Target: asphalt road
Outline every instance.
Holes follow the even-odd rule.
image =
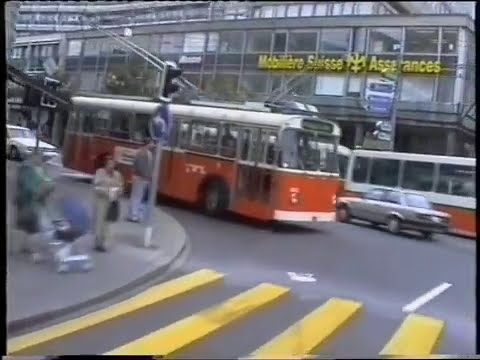
[[[228,358],[245,356],[284,330],[290,325],[332,297],[339,297],[361,302],[364,308],[359,319],[343,330],[318,350],[318,355],[337,357],[369,357],[377,355],[406,317],[401,308],[443,283],[451,283],[451,287],[418,309],[416,313],[446,321],[446,333],[436,353],[470,355],[475,353],[475,241],[438,234],[433,242],[425,241],[414,235],[393,236],[383,230],[360,224],[327,223],[301,227],[285,226],[274,232],[268,227],[256,226],[237,218],[214,219],[177,205],[164,208],[183,225],[193,243],[191,256],[181,269],[170,275],[171,279],[205,267],[226,274],[224,286],[190,296],[167,306],[153,307],[147,311],[65,340],[61,339],[45,347],[29,350],[30,354],[47,353],[78,354],[88,347],[90,353],[103,353],[142,336],[263,282],[268,282],[289,287],[294,295],[289,301],[254,316],[186,349],[178,356],[184,358]],[[293,281],[287,272],[309,273],[315,281],[305,282]],[[88,185],[77,183],[72,186],[77,194],[89,190]]]

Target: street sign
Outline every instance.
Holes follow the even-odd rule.
[[[390,133],[392,130],[391,122],[383,121],[379,124],[379,128],[382,132],[386,132]]]
[[[387,141],[391,141],[391,134],[386,132],[378,132],[378,134],[376,134],[377,139],[380,140]]]
[[[387,97],[371,96],[368,98],[367,105],[367,110],[371,112],[382,114],[389,114],[391,111],[393,102],[391,98]]]

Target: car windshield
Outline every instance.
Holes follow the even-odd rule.
[[[338,159],[336,155],[336,137],[325,135],[315,132],[296,129],[288,129],[283,132],[281,143],[281,147],[280,166],[286,168],[313,171],[321,171],[325,172],[338,173]]]
[[[8,132],[11,138],[34,138],[34,136],[32,132],[28,129],[14,128],[10,128],[9,130],[8,128]]]
[[[407,205],[411,207],[427,209],[431,209],[432,207],[430,203],[424,196],[415,194],[406,194],[405,197]]]

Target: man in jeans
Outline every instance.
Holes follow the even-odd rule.
[[[132,186],[129,211],[129,220],[138,223],[144,214],[144,206],[142,201],[151,181],[153,162],[153,158],[152,151],[155,146],[153,142],[149,142],[137,152],[133,165],[133,171]]]

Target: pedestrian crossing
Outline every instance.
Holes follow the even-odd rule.
[[[179,318],[153,331],[145,330],[142,336],[136,336],[126,341],[121,339],[115,346],[109,345],[99,348],[99,353],[107,355],[154,355],[172,358],[181,358],[186,351],[195,352],[195,347],[202,341],[213,341],[221,334],[247,318],[253,320],[282,306],[286,309],[291,305],[290,301],[295,295],[290,288],[270,283],[261,283],[184,317]],[[210,269],[202,269],[155,286],[135,296],[107,308],[37,331],[8,340],[7,347],[9,355],[36,355],[53,354],[52,349],[62,349],[61,343],[65,339],[77,342],[87,341],[88,334],[104,324],[113,322],[117,319],[134,318],[139,311],[153,306],[166,309],[170,305],[176,306],[178,300],[183,297],[196,297],[200,291],[215,292],[228,285],[228,276]],[[297,321],[275,333],[269,334],[270,340],[262,344],[243,349],[242,359],[314,358],[319,355],[336,355],[321,353],[324,346],[333,339],[341,339],[342,333],[357,320],[362,321],[358,316],[365,310],[363,304],[351,299],[331,298],[315,306],[314,310],[306,313]],[[444,321],[417,314],[409,314],[392,334],[385,334],[385,346],[377,350],[375,355],[388,358],[395,357],[433,357],[445,328]],[[114,337],[115,330],[105,336]],[[247,332],[241,337],[249,337]],[[90,348],[87,342],[85,347]]]

